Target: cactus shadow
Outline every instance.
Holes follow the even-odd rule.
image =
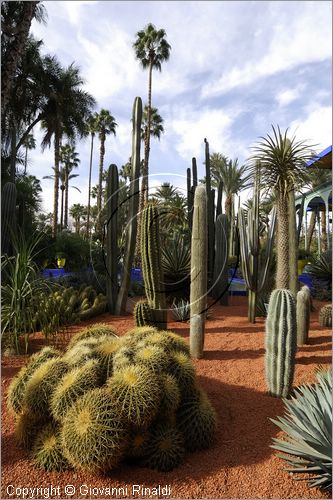
[[[1,463],[2,468],[5,465],[10,466],[15,464],[18,462],[29,458],[29,453],[25,450],[18,446],[17,442],[13,433],[10,434],[2,435],[1,440],[1,448],[2,452]],[[19,453],[17,452],[19,448]]]
[[[307,365],[311,364],[315,365],[322,364],[328,364],[332,362],[332,357],[330,356],[302,356],[296,358],[296,362],[299,364]]]
[[[219,360],[242,359],[254,359],[258,357],[262,357],[266,351],[262,348],[258,348],[257,350],[250,349],[246,350],[240,350],[236,349],[227,351],[222,349],[220,350],[215,350],[205,351],[204,358],[208,360]]]

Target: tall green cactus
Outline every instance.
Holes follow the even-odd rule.
[[[295,193],[294,189],[291,189],[288,194],[288,207],[289,229],[289,288],[293,294],[295,300],[299,288],[298,275],[297,261],[298,257],[298,237],[296,221],[295,197]]]
[[[192,233],[191,250],[191,270],[190,303],[191,312],[190,323],[190,347],[191,355],[196,358],[201,358],[203,355],[205,324],[205,320],[207,301],[207,274],[208,240],[206,228],[207,226],[207,196],[205,187],[200,185],[195,189]]]
[[[223,187],[223,183],[221,180],[218,185],[217,203],[216,208],[216,220],[221,213],[222,215],[222,203]]]
[[[310,290],[307,286],[303,286],[297,294],[296,309],[297,335],[297,345],[301,346],[308,343],[308,338],[310,322],[311,300]]]
[[[264,257],[260,260],[259,227],[259,197],[260,193],[259,184],[259,175],[257,175],[255,180],[253,202],[253,207],[247,213],[247,222],[246,224],[244,210],[240,208],[238,218],[240,241],[240,247],[242,262],[242,268],[248,292],[248,321],[255,324],[256,318],[256,309],[257,295],[265,286],[268,276],[268,271],[271,263],[276,221],[276,213],[275,208],[273,211],[267,241],[266,252]]]
[[[111,164],[108,171],[107,186],[107,232],[106,239],[107,255],[106,262],[108,275],[106,281],[106,293],[109,313],[113,314],[115,311],[116,303],[118,292],[118,271],[117,267],[118,261],[118,201],[119,179],[117,165]]]
[[[192,172],[193,184],[194,188],[196,188],[198,184],[197,167],[196,159],[194,156],[192,159]]]
[[[228,293],[227,289],[228,281],[228,228],[229,226],[227,216],[222,214],[217,217],[215,224],[215,249],[213,291],[212,295],[216,299],[220,298],[220,304],[224,305],[228,305]],[[225,292],[222,296],[223,290]]]
[[[159,213],[157,205],[148,202],[142,213],[141,246],[142,270],[147,300],[156,327],[162,330],[166,329],[166,301],[164,289],[163,274],[161,262],[159,227]]]
[[[270,395],[277,397],[287,397],[291,389],[293,380],[295,364],[295,358],[297,347],[297,337],[295,301],[291,292],[285,289],[276,289],[272,293],[270,298],[266,323],[265,348],[265,364],[266,382]]]
[[[1,246],[1,250],[2,254],[8,253],[10,251],[11,235],[15,231],[16,217],[16,202],[17,192],[15,184],[11,182],[7,182],[3,187],[1,197],[1,221],[2,225]]]
[[[209,151],[209,144],[206,138],[204,139],[205,147],[205,156],[206,178],[207,207],[208,236],[208,269],[207,267],[208,275],[208,280],[212,281],[213,278],[214,262],[214,204],[212,191],[211,186],[210,156]]]
[[[188,222],[190,230],[191,230],[192,226],[193,206],[194,194],[195,187],[191,185],[191,170],[189,167],[187,170],[187,198],[188,218]]]
[[[126,306],[130,282],[130,275],[133,263],[136,242],[137,228],[137,217],[139,205],[139,198],[140,160],[141,133],[142,111],[142,101],[140,97],[136,97],[133,104],[132,123],[132,172],[130,189],[129,212],[129,222],[126,238],[124,264],[123,275],[121,284],[117,299],[115,311],[117,315],[122,314],[126,312]]]

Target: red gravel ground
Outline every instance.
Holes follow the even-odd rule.
[[[285,464],[270,447],[273,437],[282,434],[269,419],[284,414],[282,401],[266,395],[264,371],[264,321],[261,317],[254,326],[247,322],[246,298],[232,297],[228,307],[214,306],[206,325],[205,352],[204,359],[194,362],[201,385],[206,390],[218,414],[219,425],[215,444],[208,450],[187,455],[183,463],[171,473],[160,473],[147,469],[122,464],[107,477],[98,477],[81,472],[48,473],[34,468],[27,454],[16,445],[13,434],[13,416],[7,413],[4,397],[11,379],[26,361],[26,356],[2,358],[2,498],[27,498],[163,498],[163,491],[156,495],[156,490],[143,492],[131,491],[134,484],[143,488],[170,487],[170,493],[164,498],[230,498],[305,498],[331,498],[317,489],[310,489],[305,481],[296,481],[284,470]],[[318,364],[329,366],[331,362],[331,332],[319,326],[317,320],[319,307],[324,303],[315,303],[316,311],[312,313],[309,344],[298,349],[295,385],[314,381],[314,369]],[[121,334],[134,325],[132,317],[115,317],[105,314],[97,319],[109,323]],[[173,322],[168,324],[169,329],[181,334],[188,340],[189,328],[187,324]],[[31,341],[32,350],[36,350],[43,343],[37,334]],[[15,488],[44,488],[43,491],[23,491],[7,488],[10,484]],[[72,485],[75,493],[66,495],[65,485]],[[103,488],[115,488],[115,490],[103,493]],[[69,337],[79,328],[71,327]]]

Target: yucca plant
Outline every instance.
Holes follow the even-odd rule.
[[[271,447],[287,454],[280,454],[279,457],[283,458],[289,465],[288,471],[301,474],[311,474],[310,479],[298,476],[294,479],[308,479],[310,487],[318,487],[328,490],[332,490],[332,377],[331,372],[319,369],[316,375],[318,380],[314,385],[305,384],[295,390],[295,394],[290,400],[286,399],[283,400],[287,411],[286,415],[277,419],[270,419],[287,434],[286,440],[273,438],[274,443]]]
[[[328,287],[331,288],[332,276],[332,252],[328,252],[323,254],[315,259],[307,268],[307,273],[314,278],[318,280],[323,280],[328,281]]]
[[[180,235],[176,235],[172,240],[167,242],[167,244],[162,247],[162,266],[164,275],[165,287],[167,293],[172,291],[172,293],[186,289],[189,285],[190,280],[189,276],[190,272],[190,250],[189,246]]]

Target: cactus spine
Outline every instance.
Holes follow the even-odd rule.
[[[227,289],[228,279],[228,223],[227,216],[222,214],[217,217],[215,224],[215,249],[214,272],[214,280],[213,297],[220,300],[220,304],[224,305],[228,305],[228,293]]]
[[[266,255],[260,263],[259,226],[259,197],[260,193],[259,186],[259,174],[257,170],[257,175],[255,181],[253,201],[253,208],[247,211],[247,223],[246,225],[244,210],[240,208],[238,221],[239,223],[240,245],[243,272],[247,287],[249,292],[248,297],[248,321],[255,324],[256,316],[256,310],[257,294],[264,288],[268,276],[268,272],[272,256],[272,252],[274,239],[276,220],[276,211],[273,209],[271,223],[267,239]]]
[[[192,237],[191,244],[191,274],[190,297],[191,308],[190,329],[190,347],[191,355],[196,358],[201,358],[203,355],[204,342],[205,314],[207,298],[207,259],[208,241],[206,228],[207,226],[207,194],[204,186],[199,185],[195,192],[194,203]]]
[[[308,337],[310,322],[311,299],[310,295],[310,291],[308,287],[304,286],[297,294],[296,311],[297,333],[297,345],[301,346],[302,345],[308,343]]]
[[[266,323],[265,350],[265,363],[266,381],[269,393],[276,397],[287,397],[291,389],[293,380],[295,364],[295,359],[297,344],[296,314],[295,301],[290,291],[285,289],[276,289],[272,293],[270,298]]]
[[[17,192],[15,184],[11,182],[7,182],[3,187],[2,191],[1,212],[2,229],[1,248],[1,253],[4,254],[10,252],[11,233],[15,227],[16,202]]]
[[[117,299],[115,312],[118,316],[126,311],[126,306],[130,281],[130,274],[133,262],[136,242],[137,228],[137,216],[139,204],[139,189],[140,167],[141,124],[142,120],[142,101],[140,97],[136,97],[134,101],[132,122],[133,126],[132,133],[132,173],[130,189],[129,212],[129,220],[128,231],[126,241],[126,248],[122,282]]]
[[[146,295],[148,300],[148,304],[156,327],[163,330],[166,328],[166,302],[163,281],[163,273],[161,263],[161,256],[159,240],[159,217],[158,206],[148,203],[144,209],[142,216],[141,241],[141,247],[142,269]]]
[[[117,263],[118,251],[118,224],[118,201],[119,179],[117,165],[111,164],[108,171],[107,194],[107,235],[106,239],[107,251],[107,270],[108,274],[106,282],[106,293],[109,313],[114,314],[118,291]]]
[[[206,138],[204,139],[205,145],[205,156],[206,178],[207,207],[208,236],[208,269],[207,267],[208,275],[208,279],[212,280],[213,276],[214,264],[214,207],[213,196],[211,186],[210,158],[209,151],[209,144]]]

